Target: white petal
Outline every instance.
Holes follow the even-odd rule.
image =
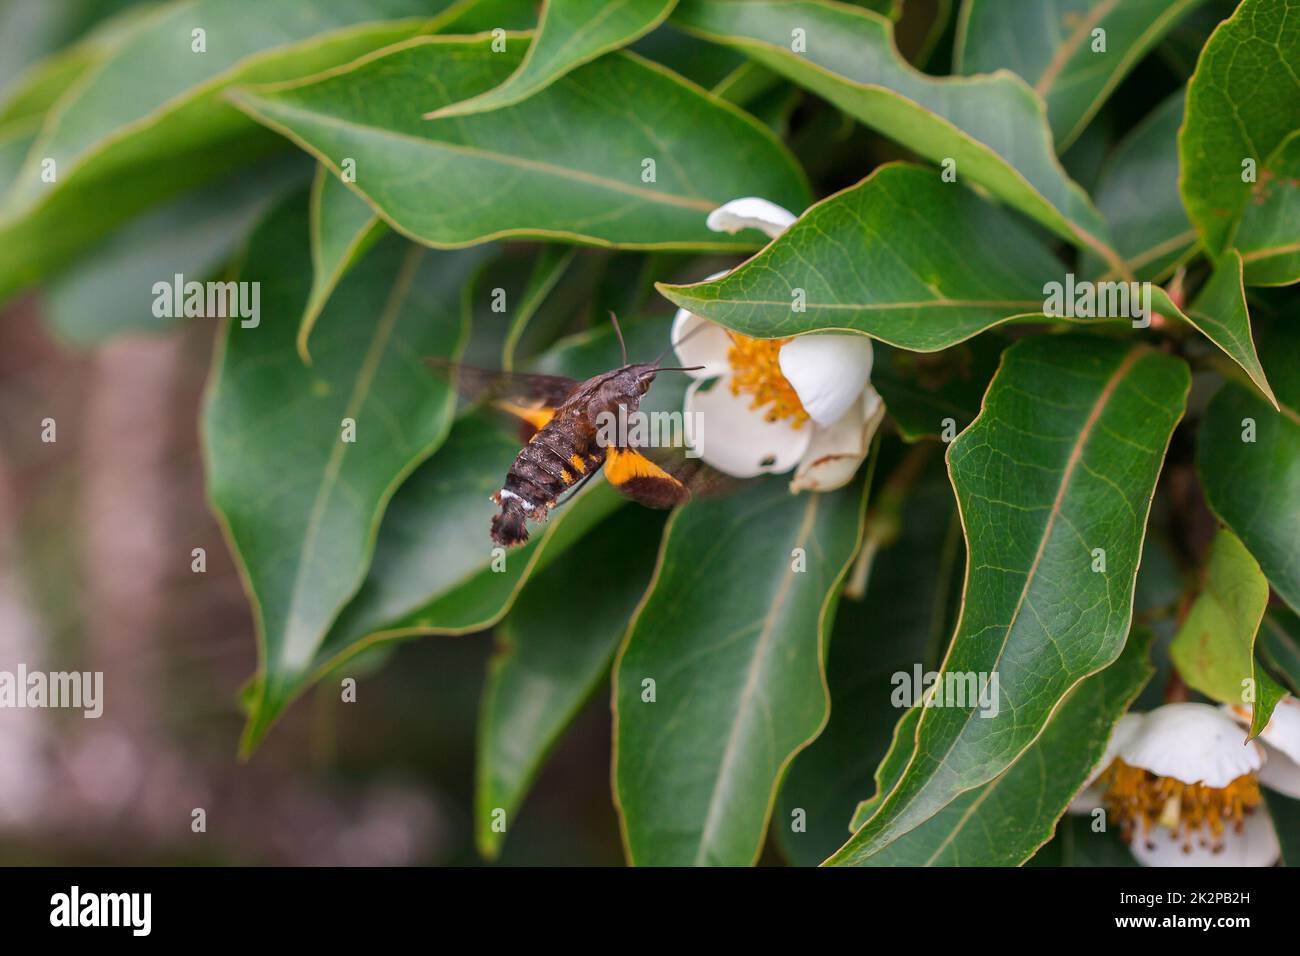
[[[1258,773],[1258,778],[1261,784],[1278,792],[1300,800],[1300,764],[1294,761],[1282,751],[1265,744],[1264,747],[1267,757],[1265,764]]]
[[[850,482],[869,451],[872,438],[884,414],[883,402],[873,388],[868,386],[860,401],[854,405],[830,428],[815,428],[813,437],[798,466],[790,486],[792,493],[806,491],[823,492],[837,489]]]
[[[1293,762],[1300,763],[1300,701],[1289,695],[1283,697],[1276,706],[1268,724],[1258,738],[1285,755]],[[1250,725],[1252,715],[1251,708],[1238,705],[1224,705],[1223,709],[1239,723],[1246,727]]]
[[[828,427],[840,419],[862,393],[869,379],[873,358],[872,344],[868,337],[855,335],[804,335],[787,343],[780,349],[779,362],[782,373],[794,388],[804,408],[817,424]]]
[[[685,309],[679,309],[676,314],[670,335],[679,365],[687,367],[703,365],[703,369],[685,373],[694,379],[711,378],[724,374],[730,368],[727,359],[732,340],[722,327]]]
[[[1242,775],[1259,770],[1265,760],[1262,749],[1256,742],[1244,743],[1244,733],[1231,718],[1212,705],[1186,702],[1165,705],[1148,713],[1138,733],[1120,748],[1119,755],[1128,765],[1145,769],[1159,776],[1168,776],[1188,784],[1201,783],[1213,788],[1222,788]]]
[[[745,228],[759,229],[772,238],[777,238],[798,218],[787,210],[765,199],[754,197],[748,197],[730,201],[710,213],[706,221],[708,228],[715,231],[733,234]]]
[[[800,429],[793,429],[788,420],[767,423],[762,409],[751,409],[752,396],[731,394],[729,377],[716,380],[706,391],[702,382],[693,382],[688,389],[684,405],[686,415],[700,414],[696,444],[704,462],[732,476],[746,478],[768,473],[781,473],[794,468],[810,444],[813,429],[807,423]]]
[[[1102,805],[1103,787],[1094,785],[1103,772],[1108,769],[1121,750],[1139,731],[1146,715],[1135,713],[1125,713],[1114,727],[1103,755],[1095,767],[1083,789],[1069,805],[1068,811],[1072,813],[1085,814]]]
[[[1136,833],[1131,844],[1133,855],[1143,866],[1164,867],[1267,867],[1276,863],[1280,855],[1280,848],[1274,826],[1265,807],[1261,806],[1244,819],[1242,832],[1238,833],[1229,826],[1222,835],[1222,848],[1216,853],[1211,847],[1200,845],[1199,835],[1193,835],[1190,842],[1190,852],[1184,852],[1182,837],[1165,827],[1155,826],[1146,834]]]

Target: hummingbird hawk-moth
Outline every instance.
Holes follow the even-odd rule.
[[[461,390],[477,398],[487,397],[494,406],[522,421],[532,431],[491,500],[501,509],[491,522],[490,539],[503,546],[516,546],[528,540],[527,522],[540,522],[567,492],[576,492],[602,468],[606,480],[627,497],[650,508],[670,508],[691,498],[692,488],[701,486],[708,470],[696,459],[658,463],[647,456],[645,449],[601,442],[603,416],[623,416],[636,412],[659,372],[694,370],[661,367],[662,356],[655,363],[629,363],[618,320],[611,315],[623,354],[623,366],[582,381],[561,376],[495,372],[459,365],[457,380]]]

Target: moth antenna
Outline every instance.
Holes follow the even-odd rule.
[[[610,309],[609,314],[619,341],[622,353],[623,367],[629,364],[628,359],[628,355],[625,343],[619,322],[614,312]]]
[[[709,323],[705,322],[701,322],[698,326],[675,343],[670,341],[669,345],[662,351],[653,364],[657,368],[662,360],[666,355],[668,351],[675,348],[688,340],[697,333],[707,328]],[[664,369],[665,371],[676,370],[678,369]]]

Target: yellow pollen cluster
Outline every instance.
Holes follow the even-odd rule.
[[[791,339],[756,339],[729,332],[732,343],[727,356],[733,372],[730,388],[733,394],[739,396],[742,392],[752,395],[753,400],[750,407],[754,409],[766,408],[764,416],[769,423],[792,418],[791,427],[798,430],[809,417],[793,387],[781,372],[778,359],[780,348]]]
[[[1161,826],[1182,837],[1183,852],[1191,852],[1194,839],[1217,852],[1222,848],[1225,829],[1230,826],[1238,833],[1242,830],[1245,816],[1253,812],[1262,802],[1254,774],[1241,775],[1222,788],[1213,788],[1198,784],[1187,784],[1172,777],[1161,777],[1116,758],[1098,781],[1105,789],[1104,799],[1110,814],[1120,822],[1125,842],[1137,836],[1146,839],[1155,826]]]

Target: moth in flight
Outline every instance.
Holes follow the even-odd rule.
[[[623,366],[582,381],[561,376],[494,372],[463,365],[456,366],[458,387],[473,398],[488,398],[494,406],[523,421],[533,432],[507,471],[503,485],[491,498],[501,511],[491,521],[490,538],[499,545],[516,546],[528,540],[527,522],[541,522],[564,494],[577,491],[602,468],[607,481],[630,499],[651,508],[670,508],[691,498],[692,490],[717,481],[718,476],[696,459],[687,459],[679,452],[670,458],[655,450],[662,463],[647,456],[645,449],[602,442],[602,422],[635,413],[659,372],[689,370],[661,367],[662,356],[653,363],[628,363],[624,340],[616,318],[611,314],[623,355]],[[434,368],[447,364],[428,359]]]

